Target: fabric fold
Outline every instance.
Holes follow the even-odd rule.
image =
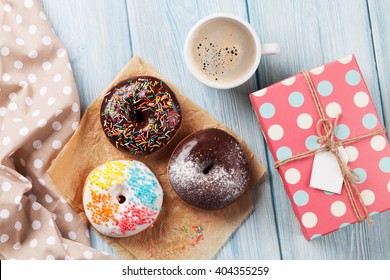
[[[74,212],[68,203],[59,194],[46,173],[52,162],[77,128],[80,116],[80,106],[73,74],[66,51],[52,30],[50,24],[42,11],[39,1],[34,0],[16,1],[0,0],[0,258],[5,259],[105,259],[110,257],[90,247],[89,233],[86,221]]]

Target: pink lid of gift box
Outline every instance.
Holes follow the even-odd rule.
[[[251,94],[250,98],[264,136],[275,161],[280,161],[313,149],[319,148],[316,124],[320,118],[308,84],[301,73]],[[319,100],[327,118],[334,123],[336,115],[341,114],[335,132],[335,140],[340,141],[368,134],[381,128],[382,126],[355,57],[352,55],[308,71],[309,75],[318,94]],[[340,195],[312,188],[309,186],[314,156],[305,158],[290,162],[278,168],[282,180],[306,239],[310,240],[316,237],[327,234],[340,228],[358,221],[344,186]],[[364,203],[370,215],[390,209],[390,147],[385,132],[374,136],[359,140],[344,146],[349,158],[348,166],[359,176],[360,181],[357,185]]]

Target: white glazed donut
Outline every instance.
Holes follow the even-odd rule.
[[[160,212],[163,200],[163,191],[157,179],[147,166],[138,161],[119,160],[105,163],[92,170],[88,176],[85,183],[83,193],[83,204],[86,215],[90,222],[97,231],[104,235],[114,237],[125,237],[137,234],[152,225]]]

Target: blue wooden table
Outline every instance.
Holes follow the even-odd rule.
[[[267,167],[268,171],[260,185],[251,192],[255,210],[218,253],[215,259],[390,259],[390,212],[374,216],[375,225],[371,226],[366,222],[355,224],[308,243],[303,237],[280,179],[273,166],[273,160],[267,149],[249,99],[248,94],[292,75],[304,69],[309,69],[354,53],[359,63],[377,109],[385,126],[390,128],[390,0],[221,0],[117,0],[113,1],[105,0],[42,0],[43,7],[56,33],[68,50],[78,88],[83,111],[95,99],[133,55],[138,55],[152,64],[196,103],[208,110],[211,115],[238,134],[249,146],[255,154]],[[217,12],[223,12],[237,15],[249,21],[258,33],[262,42],[278,42],[282,52],[277,56],[263,58],[256,74],[246,84],[231,90],[213,90],[201,84],[189,73],[183,62],[182,49],[187,32],[202,17]],[[112,252],[102,240],[92,235],[93,246]]]

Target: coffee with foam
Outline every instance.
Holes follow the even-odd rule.
[[[224,83],[233,81],[239,79],[244,75],[252,71],[252,67],[255,60],[257,52],[255,48],[256,44],[252,36],[248,30],[236,22],[227,18],[225,19],[220,19],[208,22],[201,26],[192,40],[192,45],[191,60],[197,71],[205,78],[211,81]]]

